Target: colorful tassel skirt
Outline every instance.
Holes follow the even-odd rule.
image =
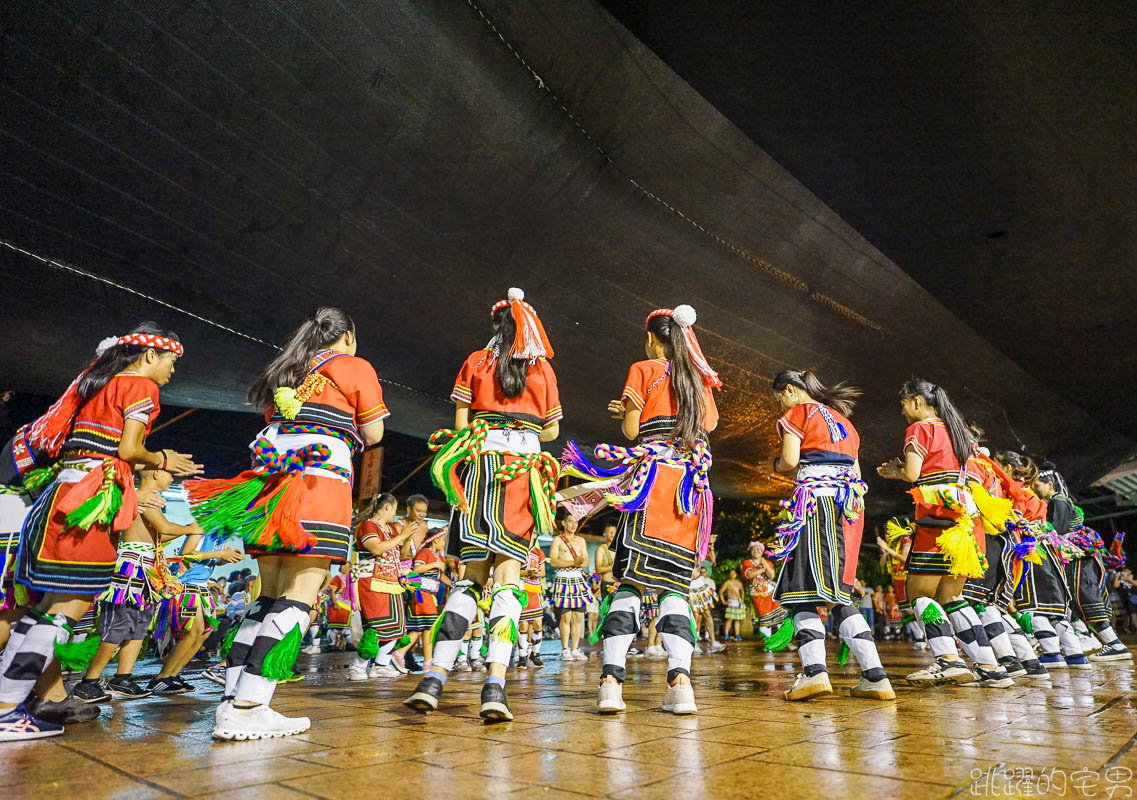
[[[436,595],[427,589],[415,588],[407,591],[404,596],[407,608],[406,630],[411,631],[424,631],[430,629],[437,618],[439,611]]]
[[[67,524],[66,516],[99,492],[99,460],[85,459],[61,470],[54,481],[36,501],[29,513],[22,532],[17,567],[17,581],[37,591],[96,596],[106,590],[110,583],[117,559],[117,531],[128,528],[134,517],[133,510],[124,524],[120,522],[121,513],[112,523],[97,521],[85,529]]]
[[[525,580],[523,584],[526,594],[526,601],[520,616],[520,621],[527,622],[542,620],[545,606],[544,596],[539,582],[531,583]]]
[[[116,563],[109,587],[98,599],[116,605],[132,605],[143,609],[155,603],[147,573],[153,571],[156,557],[155,545],[149,542],[120,542]]]
[[[494,477],[498,469],[523,459],[520,454],[486,451],[460,469],[462,485],[468,505],[467,513],[454,506],[450,523],[448,554],[459,558],[463,562],[486,560],[491,553],[502,555],[525,563],[535,533],[553,533],[539,529],[538,516],[534,514],[530,481],[526,470],[516,479],[501,482]]]
[[[967,578],[962,591],[964,598],[972,602],[995,605],[1004,611],[1010,611],[1010,604],[1013,600],[1015,587],[1015,571],[1013,559],[1013,544],[1005,534],[987,532],[985,543],[988,567],[982,578]],[[903,602],[906,596],[897,595],[898,602]]]
[[[1071,560],[1066,566],[1066,577],[1072,599],[1072,609],[1086,624],[1091,624],[1110,621],[1112,616],[1109,606],[1105,603],[1105,574],[1104,565],[1098,555],[1093,554]]]
[[[0,488],[0,611],[28,606],[38,602],[39,594],[16,582],[16,566],[20,540],[20,533],[26,518],[32,507],[32,499],[20,491],[5,492]]]
[[[1049,541],[1039,538],[1037,548],[1043,555],[1042,563],[1032,564],[1015,591],[1015,607],[1018,612],[1034,612],[1049,616],[1065,616],[1069,608],[1070,592],[1066,582],[1065,570]]]
[[[310,547],[263,546],[246,542],[244,549],[250,557],[255,558],[266,555],[290,555],[314,558],[328,558],[333,564],[347,562],[352,535],[351,522],[351,484],[347,481],[331,476],[310,474],[288,476],[290,480],[303,481],[303,492],[300,499],[299,524],[315,541]]]
[[[589,584],[580,569],[570,568],[557,570],[553,586],[552,606],[557,609],[566,610],[582,610],[586,607],[590,594]]]
[[[768,625],[775,624],[783,619],[786,613],[782,606],[774,599],[774,584],[764,576],[761,576],[750,584],[750,599],[753,610],[753,615],[760,625]]]
[[[375,630],[379,640],[384,641],[401,638],[406,633],[406,609],[403,597],[404,589],[400,584],[373,578],[364,578],[357,582],[357,595],[363,627],[368,630]]]
[[[641,615],[643,624],[646,625],[659,616],[659,599],[658,594],[654,591],[649,589],[644,591],[641,601]]]
[[[982,519],[968,492],[955,484],[930,484],[913,487],[915,530],[906,568],[910,574],[974,577],[982,577],[986,568],[985,546],[985,531]],[[957,564],[952,552],[946,552],[942,546],[943,537],[956,538],[960,543],[955,552],[966,557],[968,562],[976,566],[971,569],[963,569]],[[936,494],[952,498],[950,506],[926,500]]]
[[[708,586],[697,592],[692,592],[689,599],[692,610],[698,612],[714,606],[716,593],[713,586]]]
[[[854,521],[848,520],[833,495],[818,493],[815,497],[816,511],[806,515],[795,546],[785,559],[778,574],[774,596],[781,605],[836,603],[846,605],[851,603],[864,520],[863,514]]]

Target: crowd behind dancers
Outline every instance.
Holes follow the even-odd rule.
[[[550,338],[523,292],[513,288],[490,311],[490,342],[466,357],[453,384],[454,427],[433,434],[431,477],[452,509],[449,524],[433,532],[426,523],[427,499],[412,496],[400,521],[395,497],[383,493],[353,519],[352,457],[381,440],[388,411],[375,369],[358,355],[355,323],[339,309],[320,308],[298,328],[248,392],[266,422],[251,445],[252,466],[235,477],[205,479],[193,457],[173,450],[149,451],[145,440],[160,410],[159,395],[184,350],[177,336],[150,323],[101,343],[94,359],[44,415],[19,430],[0,459],[0,589],[0,742],[58,735],[66,724],[92,718],[92,702],[185,690],[180,673],[217,627],[219,612],[208,582],[215,565],[240,559],[235,542],[258,561],[257,594],[242,594],[244,614],[226,635],[225,661],[210,673],[224,687],[212,734],[221,741],[272,738],[307,731],[309,718],[284,716],[271,707],[277,684],[291,679],[304,641],[320,652],[320,632],[356,648],[347,679],[360,681],[417,671],[413,653],[421,646],[423,676],[404,704],[424,714],[437,708],[452,671],[486,671],[478,714],[489,723],[513,719],[505,686],[508,667],[542,667],[540,645],[546,629],[542,579],[546,566],[554,571],[549,600],[557,615],[563,661],[586,660],[581,639],[599,642],[598,712],[619,714],[633,641],[646,633],[645,655],[668,659],[661,708],[676,715],[698,712],[690,670],[704,632],[711,652],[721,651],[711,607],[723,606],[723,640],[737,640],[749,612],[768,650],[794,645],[802,666],[784,699],[797,702],[830,694],[825,620],[861,669],[852,697],[890,701],[896,694],[881,662],[855,575],[865,521],[860,438],[850,419],[860,391],[843,384],[827,386],[809,371],[784,370],[772,379],[781,445],[769,469],[795,477],[774,542],[752,542],[748,557],[717,587],[703,564],[713,544],[710,440],[719,420],[714,394],[723,384],[700,347],[690,305],[651,311],[622,390],[607,408],[627,444],[566,445],[559,459],[541,447],[559,437],[562,412]],[[906,678],[912,684],[1006,688],[1018,678],[1043,682],[1054,671],[1132,660],[1111,626],[1107,573],[1124,569],[1119,535],[1109,547],[1086,525],[1055,465],[983,449],[942,387],[913,379],[898,392],[906,429],[899,456],[877,467],[880,477],[909,482],[914,506],[911,525],[889,524],[878,542],[891,574],[898,621],[930,649],[932,661]],[[150,633],[165,643],[163,669],[145,690],[131,676],[143,639]],[[591,569],[577,521],[609,508],[617,512]],[[164,518],[161,491],[182,477],[195,522],[181,527]],[[90,665],[69,695],[60,670],[82,649]],[[99,676],[117,653],[117,674],[103,685]],[[161,546],[182,539],[181,554],[167,559]],[[359,611],[360,631],[349,635],[353,609]],[[547,559],[537,537],[553,538]]]

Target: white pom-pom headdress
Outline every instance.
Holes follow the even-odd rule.
[[[535,309],[524,300],[526,294],[521,288],[511,287],[507,293],[507,299],[499,301],[491,308],[491,315],[495,314],[501,309],[507,306],[511,307],[515,325],[515,335],[508,354],[509,357],[533,361],[539,358],[553,358],[554,351]]]
[[[683,335],[686,347],[693,364],[702,377],[705,385],[716,388],[721,388],[722,383],[716,371],[710,366],[701,349],[693,327],[697,319],[696,310],[691,306],[684,303],[672,309],[656,309],[649,314],[645,322],[645,328],[655,316],[669,316],[679,327]]]
[[[109,336],[100,341],[95,352],[96,357],[102,356],[105,352],[118,343],[119,336]]]

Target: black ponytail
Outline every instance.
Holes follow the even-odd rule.
[[[661,343],[670,362],[670,385],[677,407],[676,422],[672,432],[673,438],[690,445],[700,436],[705,412],[705,393],[703,379],[690,358],[682,332],[672,317],[665,314],[659,314],[650,318],[646,327]]]
[[[927,405],[935,410],[947,427],[953,450],[961,466],[965,465],[968,459],[974,455],[975,440],[969,427],[944,390],[931,382],[921,379],[914,379],[906,382],[901,388],[900,397],[906,399],[921,396]]]
[[[856,400],[863,393],[859,389],[842,382],[828,388],[810,371],[783,370],[773,380],[773,391],[782,392],[789,385],[793,385],[804,390],[811,398],[835,409],[846,417],[852,416]]]
[[[387,492],[376,495],[368,505],[353,517],[352,523],[353,529],[376,514],[380,508],[392,503],[397,504],[397,498],[392,493]]]
[[[149,346],[137,345],[114,345],[102,352],[80,378],[76,391],[82,401],[88,400],[100,390],[116,375],[151,349],[156,349]],[[177,335],[159,328],[156,323],[147,321],[138,324],[131,332],[158,336],[177,341]]]
[[[511,307],[507,305],[493,314],[494,345],[498,353],[495,375],[504,396],[509,398],[518,397],[525,392],[529,364],[527,359],[510,357],[509,353],[515,337],[516,329]]]
[[[273,396],[276,389],[282,387],[297,387],[308,372],[312,358],[317,352],[330,346],[344,334],[356,330],[353,321],[345,312],[333,307],[322,307],[317,310],[296,329],[283,349],[269,364],[249,390],[248,401],[257,408],[271,408],[274,404]]]

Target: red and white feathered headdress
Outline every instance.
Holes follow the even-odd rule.
[[[701,374],[705,385],[714,388],[721,388],[722,383],[717,373],[710,365],[702,351],[694,331],[693,326],[698,318],[694,309],[691,305],[682,304],[672,309],[657,309],[651,312],[645,321],[645,328],[652,318],[662,315],[671,317],[679,327],[683,335],[686,347],[696,370]]]
[[[76,377],[62,396],[40,417],[28,429],[28,440],[36,449],[53,457],[58,456],[60,448],[68,433],[81,401],[78,392],[78,385],[83,377],[99,358],[112,347],[123,345],[131,345],[173,352],[180,357],[184,354],[183,345],[176,340],[153,334],[141,333],[132,333],[121,336],[107,337],[100,342],[96,350],[96,359]]]
[[[524,301],[525,294],[520,288],[510,288],[507,293],[507,299],[496,302],[491,311],[491,316],[506,306],[511,306],[515,327],[515,336],[508,352],[508,357],[533,361],[539,358],[553,358],[554,352],[542,324],[536,312],[530,304]]]

